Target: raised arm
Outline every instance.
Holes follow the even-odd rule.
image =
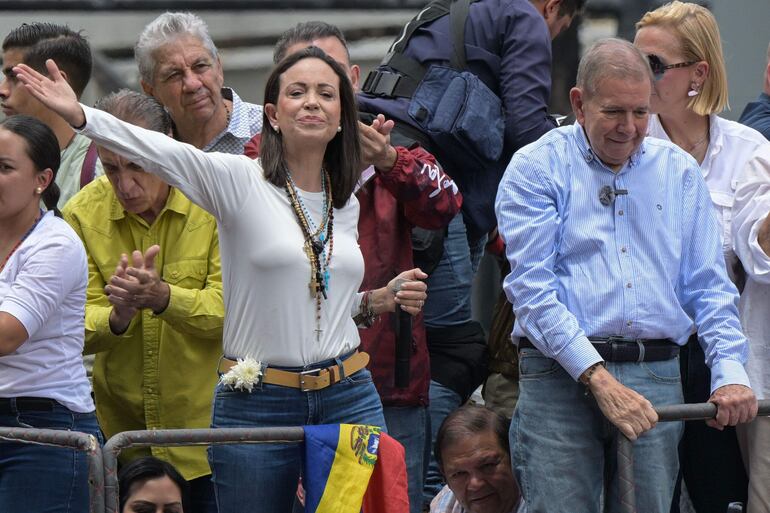
[[[72,90],[51,59],[46,62],[50,79],[23,64],[14,67],[14,71],[33,96],[99,145],[124,157],[139,165],[146,171],[156,174],[169,184],[179,189],[192,201],[215,216],[224,225],[239,212],[253,191],[249,184],[263,179],[259,165],[245,157],[215,153],[205,153],[192,146],[174,140],[163,134],[126,123],[106,113],[79,104]]]

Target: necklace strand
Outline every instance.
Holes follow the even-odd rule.
[[[315,226],[309,213],[297,191],[296,187],[288,171],[285,187],[292,208],[305,238],[303,249],[309,259],[311,274],[309,283],[310,295],[315,299],[316,307],[316,340],[320,342],[321,327],[321,297],[327,298],[329,279],[329,267],[333,250],[333,206],[331,200],[331,184],[326,170],[322,170],[322,176],[324,199],[324,214],[319,229],[312,230]],[[328,252],[326,248],[327,242],[329,247]]]

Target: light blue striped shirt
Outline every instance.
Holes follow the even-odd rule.
[[[586,337],[616,336],[652,339],[669,338],[682,345],[697,328],[712,375],[712,390],[727,384],[749,384],[744,367],[747,356],[747,342],[741,330],[737,312],[737,290],[727,276],[722,252],[720,230],[705,182],[694,159],[669,142],[648,137],[617,174],[604,165],[591,150],[581,126],[577,124],[552,131],[515,153],[499,186],[496,202],[497,218],[512,271],[504,280],[504,288],[516,315],[513,336],[527,336],[544,355],[555,358],[574,379],[601,358]],[[629,191],[605,207],[598,196],[603,186]]]

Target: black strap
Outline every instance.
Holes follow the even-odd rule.
[[[451,67],[457,70],[467,70],[467,65],[465,47],[465,27],[469,12],[469,7],[472,0],[453,0],[450,6],[450,24],[453,46],[453,51],[450,63]]]
[[[377,96],[410,98],[426,73],[426,68],[415,60],[402,55],[407,43],[417,29],[426,24],[446,15],[450,15],[450,28],[453,50],[450,60],[450,67],[460,71],[467,69],[465,46],[465,27],[470,5],[474,0],[433,0],[420,13],[407,23],[399,36],[394,42],[378,68],[370,72],[362,87],[362,92]]]

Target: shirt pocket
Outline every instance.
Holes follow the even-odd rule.
[[[721,230],[723,251],[727,252],[732,247],[731,238],[731,221],[732,216],[731,212],[734,201],[734,195],[723,192],[712,191],[710,195],[715,206],[718,219],[721,225]]]
[[[188,260],[172,263],[168,263],[163,266],[163,272],[162,276],[163,280],[170,284],[184,288],[191,289],[202,289],[206,283],[208,264],[206,260]]]

